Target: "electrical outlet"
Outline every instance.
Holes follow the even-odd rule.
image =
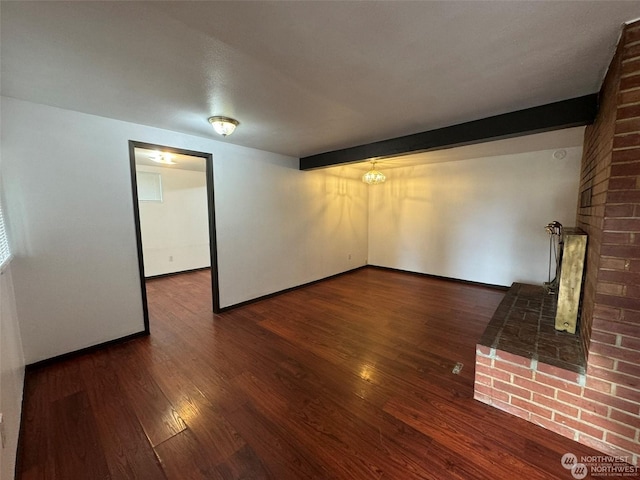
[[[5,429],[3,419],[3,415],[4,414],[0,413],[0,439],[1,447],[5,449],[6,444]]]
[[[352,255],[350,252],[348,255],[348,260],[351,260],[352,256]]]
[[[173,256],[169,256],[169,262],[173,262]]]

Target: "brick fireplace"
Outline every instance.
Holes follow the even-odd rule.
[[[600,92],[600,108],[595,123],[586,128],[582,163],[580,194],[578,201],[577,223],[588,235],[586,271],[579,332],[576,336],[550,332],[547,317],[553,307],[535,287],[513,285],[477,347],[476,360],[475,398],[608,454],[626,456],[632,464],[638,465],[640,450],[640,21],[626,26]],[[524,322],[513,322],[520,317]]]

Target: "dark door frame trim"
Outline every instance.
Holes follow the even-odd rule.
[[[213,313],[220,313],[220,308],[217,251],[217,240],[215,214],[214,189],[213,158],[211,153],[194,151],[130,140],[129,145],[129,150],[132,188],[134,221],[135,225],[141,292],[142,296],[145,333],[150,334],[148,305],[147,300],[141,232],[136,175],[135,149],[140,148],[166,151],[172,153],[200,157],[205,160],[206,168],[206,179],[208,210],[210,254],[211,264],[211,274],[213,309]]]

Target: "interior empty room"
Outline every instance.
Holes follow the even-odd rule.
[[[4,1],[0,3],[0,439],[0,479],[330,479],[561,479],[640,478],[640,4],[628,1],[553,2],[513,1],[354,2]]]

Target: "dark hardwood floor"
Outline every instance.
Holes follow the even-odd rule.
[[[560,466],[561,455],[569,451],[579,456],[597,454],[593,450],[473,400],[475,345],[503,295],[502,291],[378,269],[366,268],[218,315],[211,314],[209,272],[201,271],[148,281],[151,335],[27,372],[18,479],[294,479],[317,478],[356,479],[572,479],[570,472]],[[459,376],[451,372],[457,361],[465,364]]]

